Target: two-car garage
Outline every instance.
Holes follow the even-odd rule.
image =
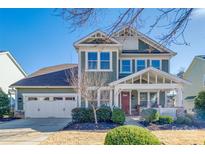
[[[39,93],[41,94],[31,93],[25,93],[27,94],[23,94],[24,110],[25,114],[25,118],[71,118],[71,112],[73,108],[77,107],[77,96],[75,93],[65,94],[60,93],[60,94],[46,94]]]

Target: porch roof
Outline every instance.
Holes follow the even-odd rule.
[[[110,83],[109,85],[112,86],[120,84],[122,82],[124,82],[133,78],[140,76],[145,73],[149,72],[153,72],[164,77],[177,83],[186,84],[191,84],[191,82],[183,79],[176,76],[160,70],[152,67],[149,67],[140,71],[125,77]]]

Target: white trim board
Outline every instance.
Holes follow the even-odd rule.
[[[150,71],[153,71],[160,75],[164,76],[171,80],[178,82],[180,82],[186,84],[191,84],[190,82],[185,80],[173,75],[160,70],[156,69],[152,67],[149,67],[145,69],[130,75],[115,81],[110,83],[109,85],[111,86],[116,85],[122,82],[133,78],[134,77],[135,77]]]

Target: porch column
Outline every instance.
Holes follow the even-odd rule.
[[[160,102],[160,91],[157,91],[157,104],[159,108]]]
[[[166,109],[167,105],[167,99],[168,101],[167,96],[167,91],[165,89],[165,102],[164,106]]]
[[[110,107],[113,107],[112,102],[113,91],[114,90],[110,89],[110,101],[109,99],[110,102],[109,103]]]
[[[119,95],[118,91],[119,90],[115,88],[114,91],[114,106],[117,107],[118,107],[119,103],[119,99],[117,98],[119,98],[118,93]]]
[[[177,90],[177,96],[176,107],[182,107],[183,105],[182,91],[181,87],[180,89],[179,87]]]
[[[97,106],[100,107],[100,89],[98,89],[97,92]]]
[[[85,107],[88,108],[88,101],[89,100],[85,99]]]

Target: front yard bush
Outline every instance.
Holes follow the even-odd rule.
[[[93,115],[93,113],[91,109],[87,108],[74,108],[72,111],[72,121],[76,123],[80,123],[91,122],[94,120]]]
[[[104,144],[107,145],[159,145],[160,143],[159,139],[148,130],[141,127],[134,126],[130,126],[129,125],[125,126],[121,126],[113,129],[108,132],[106,136]]]
[[[176,124],[180,124],[191,125],[193,124],[193,122],[191,118],[184,116],[180,116],[182,117],[177,117],[177,120],[175,122]]]
[[[123,125],[125,121],[125,114],[122,110],[118,108],[114,108],[112,113],[112,117],[111,118],[112,122]]]
[[[149,123],[158,121],[159,119],[159,114],[157,110],[155,109],[149,108],[151,109],[143,109],[141,113],[142,118],[147,122]]]
[[[169,116],[164,116],[160,115],[159,118],[158,122],[160,123],[158,124],[170,124],[174,122],[174,121],[173,117]]]
[[[76,123],[83,123],[90,122],[94,122],[94,117],[93,110],[90,108],[74,108],[72,111],[72,121]],[[111,121],[111,118],[112,112],[110,108],[111,107],[104,107],[106,106],[99,108],[97,111],[97,116],[98,122],[107,122]]]
[[[0,91],[0,117],[1,119],[4,115],[8,115],[10,110],[10,107],[8,95],[1,90]]]
[[[111,108],[106,106],[104,106],[100,108],[97,110],[97,118],[99,122],[107,122],[111,121],[111,117],[112,113]]]
[[[197,96],[194,101],[195,109],[198,117],[201,118],[205,119],[205,91],[201,91]]]

